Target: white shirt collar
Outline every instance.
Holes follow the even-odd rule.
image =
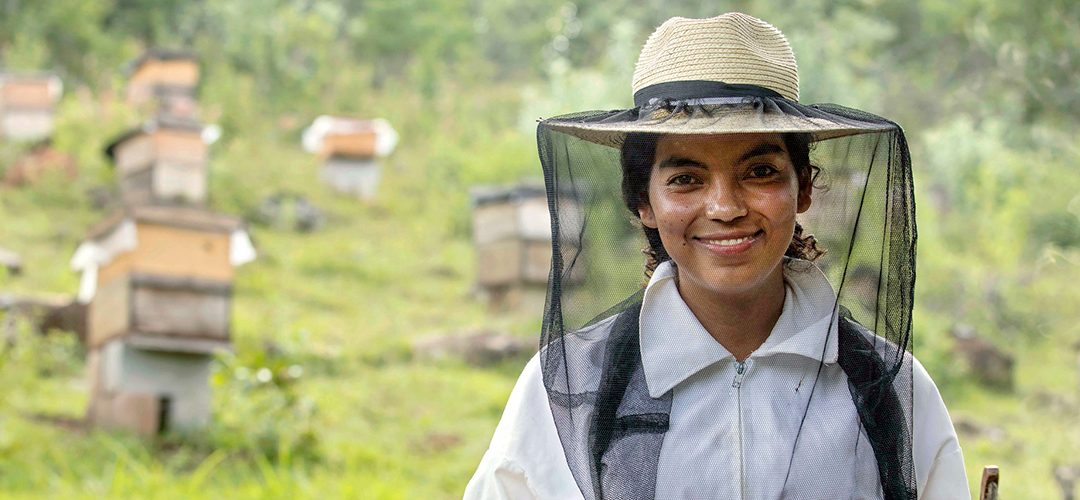
[[[658,266],[646,288],[639,320],[639,337],[643,367],[647,386],[652,397],[659,397],[702,369],[722,360],[735,357],[712,338],[683,300],[675,283],[676,268],[669,260]],[[768,338],[750,357],[757,358],[779,354],[794,354],[831,364],[837,360],[836,296],[824,273],[809,261],[793,261],[784,264],[785,298],[782,312]]]

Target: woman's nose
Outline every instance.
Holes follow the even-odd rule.
[[[724,222],[730,222],[747,215],[748,211],[741,194],[736,186],[730,185],[730,182],[723,185],[714,186],[710,191],[706,203],[706,216],[711,219],[718,220]]]

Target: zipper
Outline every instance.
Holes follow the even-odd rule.
[[[741,402],[741,387],[747,372],[747,361],[736,361],[736,373],[731,386],[736,389],[737,409],[737,426],[739,457],[739,471],[740,499],[746,499],[746,489],[744,473],[743,438],[743,428]]]
[[[736,364],[736,375],[733,381],[732,386],[733,388],[740,389],[742,384],[742,382],[745,377],[746,361],[737,361]]]

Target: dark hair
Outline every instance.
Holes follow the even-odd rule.
[[[624,140],[621,150],[622,180],[622,194],[626,206],[635,218],[639,217],[638,208],[647,201],[647,195],[659,134],[651,133],[629,133]],[[812,165],[809,156],[812,138],[810,134],[802,133],[782,133],[782,138],[798,177],[800,189],[816,180],[820,171],[819,167]],[[803,227],[796,221],[793,237],[785,256],[813,261],[825,253],[824,249],[818,246],[815,238],[811,234],[803,235]],[[662,243],[658,230],[642,226],[649,245],[641,251],[647,256],[645,275],[650,276],[657,266],[670,258]]]

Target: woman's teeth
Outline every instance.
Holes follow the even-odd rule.
[[[731,246],[739,244],[747,241],[752,239],[752,236],[743,237],[734,239],[706,239],[700,240],[705,243],[714,245],[725,246]]]

